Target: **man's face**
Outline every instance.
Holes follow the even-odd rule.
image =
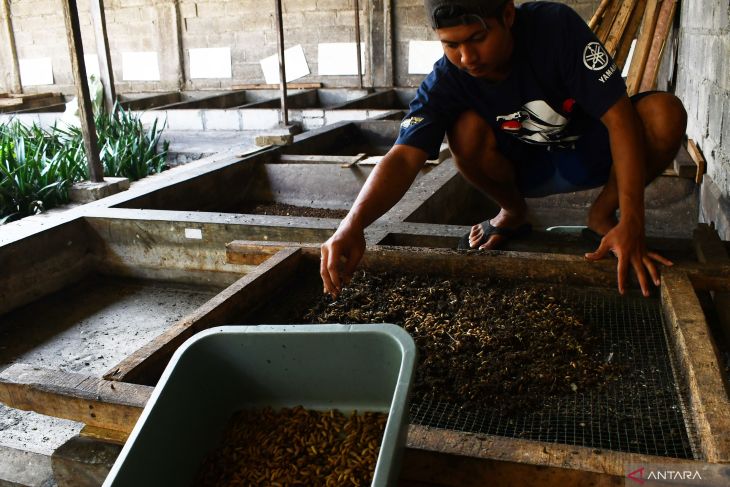
[[[496,81],[505,79],[509,73],[511,56],[513,49],[513,40],[511,32],[511,27],[514,20],[514,9],[513,5],[506,5],[504,12],[502,22],[494,18],[484,19],[484,24],[477,22],[466,25],[435,29],[442,44],[444,52],[451,63],[475,77]]]

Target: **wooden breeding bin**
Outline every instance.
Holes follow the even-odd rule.
[[[677,458],[628,448],[624,451],[577,441],[572,443],[512,437],[460,428],[415,424],[413,410],[400,486],[433,485],[458,486],[491,485],[616,485],[628,474],[627,465],[646,464],[702,466],[730,461],[730,408],[711,335],[694,289],[730,290],[729,266],[678,265],[663,272],[660,296],[648,299],[633,296],[618,298],[615,292],[615,261],[588,262],[577,256],[512,252],[460,253],[453,251],[413,249],[370,248],[360,267],[372,273],[395,269],[416,275],[431,274],[547,283],[598,295],[621,307],[624,300],[657,309],[664,349],[655,351],[670,361],[686,436],[691,443],[689,453]],[[15,366],[0,374],[0,399],[10,405],[77,420],[92,426],[84,434],[124,441],[149,396],[151,388],[130,382],[153,384],[176,349],[196,331],[223,324],[248,322],[266,315],[275,316],[321,295],[318,246],[232,242],[226,246],[229,263],[259,266],[222,293],[220,307],[213,303],[152,341],[113,368],[105,379],[84,380],[79,375]],[[641,324],[629,323],[630,327],[639,328]]]

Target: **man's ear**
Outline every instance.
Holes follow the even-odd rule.
[[[511,28],[514,22],[516,13],[515,11],[514,0],[508,0],[503,9],[502,16],[503,23],[507,28]]]

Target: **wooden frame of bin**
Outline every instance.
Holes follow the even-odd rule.
[[[151,384],[156,380],[176,348],[195,332],[226,322],[226,315],[242,313],[259,305],[304,265],[315,266],[320,257],[317,244],[293,246],[289,244],[236,241],[226,245],[229,263],[257,266],[254,270],[234,283],[193,313],[112,368],[104,379],[17,364],[0,373],[0,400],[11,407],[84,422],[83,436],[109,442],[123,443],[134,425],[152,390]],[[615,485],[628,473],[625,469],[628,464],[688,465],[699,462],[452,431],[410,425],[401,478],[401,486],[430,485],[457,486],[483,485],[487,478],[491,485]],[[689,413],[698,433],[702,459],[710,463],[730,463],[730,408],[711,335],[695,289],[712,290],[721,293],[730,292],[730,265],[724,262],[712,265],[684,265],[664,270],[662,275],[661,298],[669,335],[682,379],[690,392]],[[361,265],[369,269],[397,268],[420,273],[424,269],[449,274],[487,275],[500,278],[524,279],[612,288],[615,284],[615,265],[609,261],[589,262],[576,256],[512,252],[471,252],[467,254],[437,249],[400,249],[373,247],[367,252]]]

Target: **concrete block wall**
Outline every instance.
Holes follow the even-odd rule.
[[[105,5],[107,31],[116,88],[119,93],[165,91],[183,89],[227,89],[237,84],[265,83],[259,60],[278,52],[273,1],[235,0],[106,0]],[[302,45],[311,74],[296,81],[305,82],[321,82],[329,86],[357,86],[357,76],[318,76],[318,44],[328,42],[355,42],[354,0],[282,0],[285,48]],[[10,2],[10,15],[19,58],[52,58],[55,85],[24,87],[26,93],[53,91],[73,94],[74,90],[62,11],[61,0],[15,0]],[[231,47],[232,79],[189,79],[189,48]],[[124,81],[122,75],[122,53],[130,51],[157,51],[161,81]],[[88,0],[79,0],[78,4],[85,54],[96,54],[95,39],[90,17]],[[360,0],[361,43],[368,47],[368,0]],[[0,76],[0,92],[9,91],[10,81]],[[368,49],[362,61],[367,81]],[[5,67],[7,54],[0,47],[0,59]]]
[[[117,91],[121,93],[164,91],[183,89],[227,89],[238,84],[261,83],[265,81],[258,61],[277,52],[273,1],[239,0],[106,0],[105,5],[108,37]],[[323,83],[327,86],[357,86],[357,76],[318,76],[318,44],[326,42],[355,42],[354,0],[282,0],[286,47],[302,46],[311,74],[296,81]],[[61,4],[62,0],[14,0],[9,2],[10,18],[19,58],[51,57],[55,85],[24,87],[24,93],[55,91],[73,95],[74,91]],[[360,0],[361,40],[366,48],[363,61],[365,86],[382,86],[383,82],[372,79],[379,66],[373,68],[371,59],[382,60],[383,39],[376,39],[377,45],[370,41],[370,32],[383,31],[382,23],[389,20],[382,12],[390,11],[394,36],[393,81],[395,86],[417,86],[424,76],[407,74],[408,41],[413,40],[434,40],[434,35],[426,24],[422,0]],[[190,79],[188,49],[231,47],[232,79]],[[122,77],[122,54],[131,51],[154,51],[158,54],[159,81],[124,81]],[[79,0],[78,4],[85,52],[93,55],[96,51],[94,33],[89,12],[89,0]],[[565,0],[587,19],[595,9],[599,0]],[[0,76],[0,92],[9,91],[10,79]],[[0,63],[9,64],[7,49],[0,48]]]
[[[681,19],[678,37],[678,53],[676,93],[683,101],[688,113],[687,135],[697,143],[707,161],[707,170],[702,187],[701,221],[715,222],[722,237],[726,240],[730,239],[730,154],[730,7],[727,0],[693,0],[681,2]]]

